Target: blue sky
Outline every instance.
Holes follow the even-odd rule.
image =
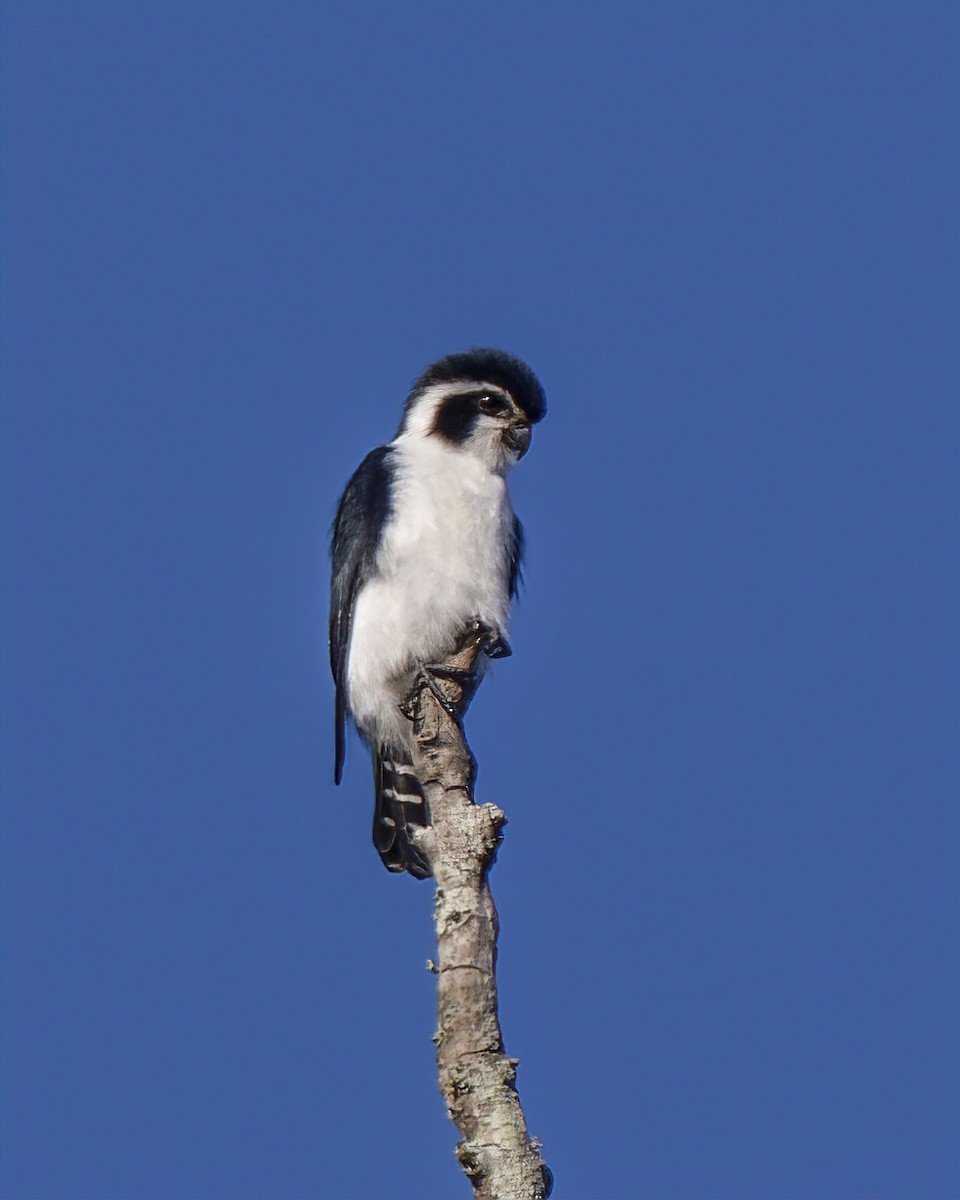
[[[332,692],[325,656],[327,531],[341,486],[365,451],[393,435],[408,382],[434,357],[473,343],[503,345],[530,360],[547,386],[551,409],[512,485],[528,534],[527,586],[513,628],[514,655],[484,684],[468,723],[484,798],[496,799],[511,821],[492,881],[501,916],[502,1020],[528,1117],[566,1200],[939,1200],[957,1196],[957,875],[956,6],[943,3],[185,3],[7,2],[3,42],[3,1198],[18,1200],[430,1200],[468,1195],[434,1079],[431,887],[384,872],[369,841],[370,769],[354,739],[342,788],[332,787]]]

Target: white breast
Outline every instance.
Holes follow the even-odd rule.
[[[376,574],[361,591],[355,607],[347,672],[350,708],[361,732],[372,740],[390,742],[405,736],[405,721],[396,707],[411,685],[416,663],[436,661],[452,650],[467,623],[477,618],[505,635],[509,604],[507,545],[512,533],[513,515],[503,477],[490,471],[480,459],[432,439],[397,440],[393,457],[396,468],[392,513],[383,533]]]

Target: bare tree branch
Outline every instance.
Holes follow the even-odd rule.
[[[444,665],[453,677],[438,684],[456,716],[445,710],[424,679],[412,704],[414,769],[424,789],[430,812],[430,826],[414,835],[431,862],[436,882],[435,921],[438,950],[437,974],[438,1026],[435,1036],[440,1089],[451,1117],[463,1137],[455,1151],[478,1200],[545,1200],[551,1191],[552,1177],[527,1129],[515,1084],[517,1060],[505,1056],[499,1020],[495,973],[498,918],[487,880],[507,818],[495,804],[474,805],[473,792],[476,764],[464,736],[460,719],[478,683],[474,670],[479,651],[477,636],[473,633]]]

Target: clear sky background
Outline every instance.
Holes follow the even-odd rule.
[[[332,787],[332,689],[326,661],[326,538],[340,488],[367,449],[392,437],[408,383],[433,357],[474,343],[507,346],[540,372],[552,406],[512,487],[529,535],[527,586],[513,628],[514,655],[484,684],[467,727],[481,766],[479,796],[501,803],[511,820],[492,882],[501,914],[501,1013],[529,1122],[557,1176],[556,1200],[945,1200],[958,1196],[956,612],[957,6],[945,3],[296,3],[7,0],[3,44],[4,421],[3,1200],[435,1200],[469,1194],[434,1078],[431,885],[386,874],[371,847],[369,762],[352,739],[344,787]]]

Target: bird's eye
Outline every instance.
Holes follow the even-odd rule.
[[[505,411],[507,406],[505,402],[502,398],[492,395],[485,395],[480,399],[479,406],[481,412],[487,415],[500,415]]]

